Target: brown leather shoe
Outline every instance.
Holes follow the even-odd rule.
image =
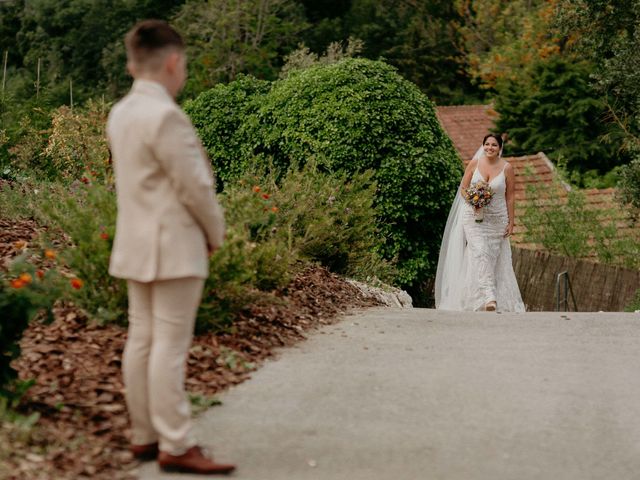
[[[235,465],[227,464],[219,464],[206,457],[199,446],[194,446],[181,455],[177,456],[171,455],[165,452],[160,452],[158,458],[158,462],[161,469],[166,472],[196,473],[197,474],[228,474],[235,470]]]
[[[148,461],[157,459],[159,452],[159,447],[157,441],[156,443],[141,445],[130,445],[130,451],[136,459],[143,461]]]

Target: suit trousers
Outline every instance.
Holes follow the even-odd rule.
[[[125,396],[131,420],[133,444],[142,445],[159,442],[161,450],[178,456],[195,444],[191,436],[191,409],[184,388],[187,355],[192,341],[196,313],[201,299],[204,282],[202,278],[181,278],[145,283],[128,280],[129,322],[128,337],[123,355],[123,376],[125,388]]]

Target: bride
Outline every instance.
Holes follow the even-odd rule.
[[[513,268],[509,238],[513,232],[515,203],[514,192],[515,175],[512,166],[501,157],[503,141],[500,136],[490,134],[485,137],[482,146],[467,166],[459,189],[451,209],[443,237],[437,271],[435,289],[435,308],[450,310],[476,310],[524,312],[524,307]],[[479,181],[487,182],[494,193],[490,203],[479,211],[465,201],[464,190]]]

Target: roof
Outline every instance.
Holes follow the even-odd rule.
[[[465,162],[471,159],[482,144],[482,140],[494,127],[498,115],[491,105],[463,105],[459,106],[440,106],[436,107],[436,113],[441,124],[451,139],[457,151]]]

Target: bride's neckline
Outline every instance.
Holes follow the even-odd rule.
[[[504,163],[500,172],[490,180],[489,179],[485,180],[484,176],[480,170],[479,169],[480,159],[484,157],[480,157],[476,165],[476,170],[484,182],[490,183],[497,178],[502,174],[503,174],[507,164],[506,160],[502,162]]]

